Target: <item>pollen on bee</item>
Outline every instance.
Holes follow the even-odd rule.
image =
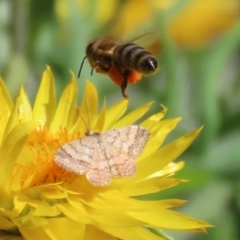
[[[135,71],[131,71],[128,77],[128,83],[131,84],[136,83],[141,80],[142,76],[142,73]]]
[[[124,76],[123,75],[118,68],[114,65],[109,69],[108,75],[115,84],[119,86],[122,84]],[[128,75],[128,83],[131,84],[136,83],[141,80],[142,76],[142,73],[135,71],[131,71]]]
[[[122,84],[123,80],[123,75],[115,65],[113,65],[108,72],[108,75],[116,85],[120,86]]]

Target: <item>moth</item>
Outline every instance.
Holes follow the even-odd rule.
[[[54,156],[54,160],[57,165],[68,171],[81,175],[85,174],[90,183],[95,186],[107,186],[112,178],[133,177],[136,171],[137,166],[135,158],[141,154],[144,149],[150,134],[150,131],[138,125],[133,125],[125,127],[114,129],[101,133],[96,133],[89,130],[85,137],[69,142],[60,147]]]

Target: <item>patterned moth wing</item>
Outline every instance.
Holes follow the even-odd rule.
[[[112,177],[130,177],[134,175],[136,171],[136,164],[135,159],[143,150],[150,134],[148,130],[140,126],[134,125],[126,127],[120,128],[107,131],[101,134],[97,133],[92,133],[89,135],[80,139],[65,144],[56,152],[54,159],[56,164],[68,171],[73,172],[80,175],[85,174],[90,183],[96,186],[103,186],[108,185]]]
[[[134,176],[137,166],[135,158],[141,154],[144,149],[150,133],[148,130],[140,126],[134,125],[130,126],[116,129],[102,133],[102,137],[104,140],[103,144],[104,144],[108,161],[112,176],[117,177],[129,177]]]
[[[54,160],[57,165],[61,167],[70,172],[73,172],[80,175],[85,174],[90,167],[91,159],[93,159],[94,151],[96,149],[98,149],[98,143],[94,133],[92,134],[87,136],[67,143],[61,146],[56,153],[54,157]]]

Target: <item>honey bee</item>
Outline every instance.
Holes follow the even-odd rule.
[[[84,58],[80,67],[78,77],[79,77],[85,59],[87,58],[92,68],[92,74],[94,69],[99,73],[108,75],[113,81],[117,85],[121,87],[121,91],[124,98],[128,98],[128,96],[125,92],[128,84],[136,83],[141,79],[143,74],[150,74],[155,72],[157,68],[158,64],[157,60],[152,54],[142,47],[132,42],[125,41],[111,37],[104,37],[93,40],[89,42],[86,48],[86,55]]]

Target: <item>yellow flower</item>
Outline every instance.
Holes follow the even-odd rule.
[[[77,95],[76,82],[74,76],[62,94],[58,105],[56,104],[54,83],[52,74],[49,67],[45,70],[33,109],[23,88],[14,105],[1,79],[0,84],[0,99],[1,103],[0,114],[0,139],[1,143],[0,154],[0,230],[21,234],[24,239],[56,239],[60,240],[93,239],[164,239],[148,230],[153,228],[205,232],[205,228],[212,226],[208,223],[174,212],[170,208],[180,206],[186,202],[175,199],[152,201],[141,201],[136,199],[137,196],[158,192],[177,185],[184,180],[173,178],[174,173],[183,167],[183,162],[176,163],[172,162],[187,148],[198,134],[200,128],[163,147],[161,145],[168,134],[178,123],[179,119],[162,120],[166,112],[166,108],[139,124],[150,130],[151,135],[143,153],[137,159],[138,170],[133,178],[115,179],[106,187],[95,187],[89,183],[84,175],[80,176],[66,171],[53,163],[54,155],[61,145],[75,139],[84,137],[87,128],[82,119],[86,119],[92,130],[100,133],[107,130],[133,124],[148,111],[151,103],[145,105],[124,116],[128,104],[128,100],[122,100],[107,108],[105,103],[98,114],[98,98],[96,89],[91,83],[87,83],[80,109],[81,118],[78,110],[75,106]],[[21,239],[19,236],[11,239]]]
[[[139,29],[144,30],[148,32],[154,30],[162,38],[162,33],[158,26],[152,26],[156,23],[155,14],[164,18],[166,30],[165,30],[176,44],[186,47],[198,47],[203,45],[222,34],[232,27],[239,20],[240,4],[239,0],[206,0],[176,1],[169,0],[153,1],[142,0],[141,2],[136,0],[131,0],[126,2],[120,13],[116,16],[118,17],[117,22],[113,27],[112,31],[113,35],[122,35],[119,37],[124,37],[130,35],[131,33],[138,34]],[[132,12],[137,12],[137,14],[132,14]]]

